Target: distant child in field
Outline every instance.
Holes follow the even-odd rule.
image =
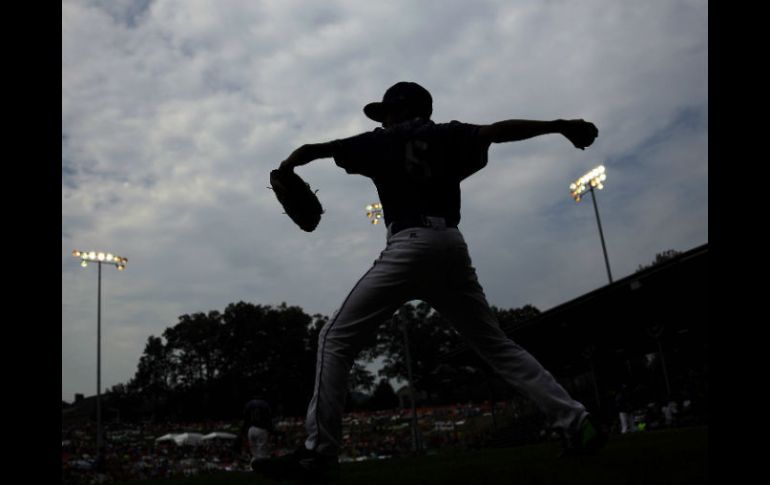
[[[270,440],[273,429],[272,414],[270,406],[266,401],[259,399],[255,399],[250,401],[245,405],[243,422],[238,439],[236,441],[236,452],[239,453],[244,441],[248,443],[251,459],[250,467],[253,469],[259,468],[261,463],[271,458],[271,447]]]
[[[668,427],[674,426],[676,422],[676,416],[678,412],[678,408],[676,400],[670,400],[667,404],[662,407],[661,410],[664,416],[665,421],[665,425]]]
[[[633,408],[630,396],[630,392],[627,385],[623,384],[621,388],[615,396],[616,404],[620,422],[620,433],[623,434],[634,431]]]

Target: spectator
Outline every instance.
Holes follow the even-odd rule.
[[[670,400],[661,410],[663,414],[665,422],[665,427],[671,427],[675,425],[676,420],[676,416],[678,412],[677,404],[675,400]]]
[[[239,453],[244,439],[248,442],[251,456],[250,467],[253,469],[257,469],[261,463],[270,458],[272,449],[270,443],[272,434],[274,430],[271,408],[265,400],[261,399],[253,399],[246,404],[244,410],[244,416],[240,434],[234,445],[236,454]]]
[[[630,392],[628,385],[624,383],[616,395],[615,401],[620,422],[620,430],[621,434],[625,434],[634,430],[633,415],[633,407],[631,399]]]

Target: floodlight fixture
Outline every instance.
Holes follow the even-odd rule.
[[[101,264],[111,264],[121,271],[125,270],[128,259],[123,257],[114,255],[111,253],[98,252],[94,251],[86,252],[88,251],[73,250],[72,256],[81,259],[81,267],[87,267],[89,262],[95,262]]]
[[[576,202],[580,202],[584,193],[595,188],[602,190],[604,187],[602,183],[607,180],[606,170],[604,166],[600,165],[573,182],[570,186],[571,196],[574,198]]]
[[[374,203],[366,206],[366,216],[371,220],[371,224],[375,225],[381,222],[381,220],[383,217],[383,212],[382,207],[380,203]]]
[[[594,207],[604,255],[607,273],[610,283],[613,282],[605,243],[595,195],[595,189],[603,190],[604,186],[603,183],[607,178],[605,166],[600,165],[582,176],[569,185],[570,193],[574,200],[579,203],[582,199],[583,194],[590,191]]]

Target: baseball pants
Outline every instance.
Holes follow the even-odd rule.
[[[328,455],[338,455],[341,444],[341,425],[349,372],[368,335],[405,303],[412,300],[423,300],[450,321],[468,343],[502,378],[519,392],[536,403],[554,428],[570,432],[575,431],[587,413],[583,405],[570,397],[566,391],[535,358],[505,335],[488,303],[471,262],[464,238],[458,229],[439,226],[435,227],[405,229],[394,235],[388,234],[386,247],[372,266],[356,284],[338,310],[322,329],[319,336],[314,393],[308,408],[306,423],[308,437],[304,447]]]

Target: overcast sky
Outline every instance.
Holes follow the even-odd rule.
[[[130,259],[124,273],[105,266],[102,283],[102,390],[131,379],[149,335],[159,336],[183,314],[220,310],[239,300],[265,305],[296,304],[310,314],[331,315],[384,247],[385,227],[369,225],[363,206],[378,199],[370,179],[348,175],[328,158],[296,170],[317,192],[326,212],[316,232],[304,233],[282,211],[268,185],[268,174],[298,145],[350,136],[377,127],[361,111],[366,103],[380,100],[386,88],[401,80],[417,81],[433,94],[435,122],[455,120],[482,124],[510,118],[538,119],[581,118],[594,122],[601,133],[593,146],[581,152],[557,134],[491,147],[489,166],[463,182],[462,230],[490,304],[509,309],[531,304],[544,311],[608,284],[591,197],[578,204],[569,197],[571,181],[602,163],[609,178],[597,198],[613,276],[620,280],[668,249],[683,251],[708,243],[708,9],[707,0],[558,0],[326,1],[64,0],[62,4],[62,400],[72,401],[75,393],[96,394],[97,267],[81,268],[70,254],[73,249],[109,251]]]

